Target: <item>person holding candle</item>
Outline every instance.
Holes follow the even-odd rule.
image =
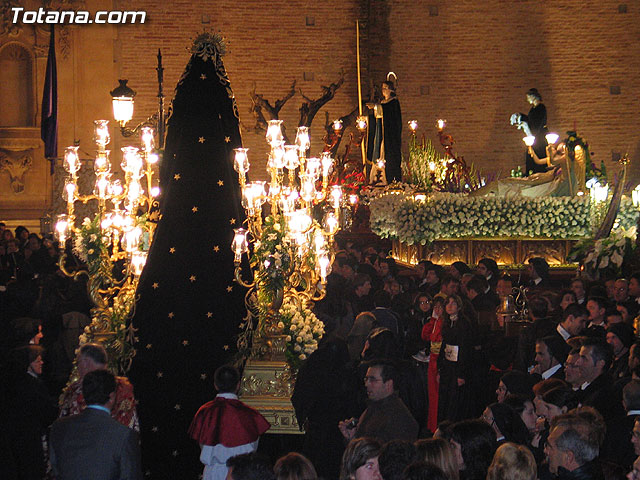
[[[547,143],[545,136],[548,132],[547,127],[547,113],[545,105],[542,102],[542,97],[536,88],[532,88],[527,91],[526,95],[527,101],[531,106],[528,114],[518,113],[514,113],[511,117],[511,124],[516,125],[521,129],[529,136],[536,137],[531,147],[539,159],[544,159],[547,155],[546,151]],[[525,174],[527,176],[533,173],[542,173],[547,171],[547,166],[546,162],[542,164],[536,162],[527,149]]]

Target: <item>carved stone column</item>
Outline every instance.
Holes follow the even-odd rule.
[[[33,166],[33,160],[34,150],[41,147],[42,142],[40,138],[40,129],[36,127],[0,127],[0,172],[5,172],[9,175],[11,187],[14,193],[22,193],[24,190],[24,181],[25,173]]]

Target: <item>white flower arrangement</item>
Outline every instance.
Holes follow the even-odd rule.
[[[628,259],[633,250],[636,236],[636,227],[634,226],[628,229],[620,228],[612,232],[610,236],[596,241],[583,262],[584,267],[591,276],[597,277],[599,272],[603,270],[608,270],[616,274],[620,273],[625,259]]]
[[[481,237],[570,238],[585,238],[592,234],[589,196],[564,197],[516,198],[470,196],[465,194],[439,193],[430,194],[423,200],[416,200],[412,191],[400,192],[384,192],[370,200],[370,223],[372,231],[383,238],[396,238],[407,244],[426,244],[438,239]],[[631,204],[629,199],[622,201],[617,223],[620,228],[628,228],[635,223],[639,212]]]
[[[286,336],[287,346],[286,357],[292,367],[296,370],[304,360],[318,348],[318,343],[324,334],[324,324],[304,303],[301,305],[297,302],[295,297],[286,296],[279,311],[281,319],[277,326],[282,329],[282,334]]]

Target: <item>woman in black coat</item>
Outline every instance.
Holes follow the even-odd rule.
[[[452,295],[447,300],[445,306],[445,319],[442,332],[442,346],[438,361],[440,374],[439,407],[438,422],[445,420],[456,421],[468,418],[472,415],[473,408],[471,384],[473,343],[472,338],[472,325],[462,314],[462,300],[456,295]]]

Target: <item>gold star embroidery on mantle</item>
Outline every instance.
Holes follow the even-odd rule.
[[[231,140],[229,136],[225,136],[224,142],[225,141],[226,143],[230,143]]]
[[[205,138],[203,137],[199,137],[198,142],[202,144],[205,142]]]
[[[172,453],[173,456],[176,457],[177,457],[179,452],[177,451],[179,450],[173,450]]]
[[[171,319],[175,317],[175,316],[174,312],[169,312],[168,317],[168,318],[172,318]]]
[[[207,374],[203,373],[200,375],[200,379],[202,380],[206,380],[207,376]]]
[[[192,208],[192,212],[195,213],[199,212],[198,211],[198,207],[196,206],[195,206]]]
[[[195,275],[191,275],[189,278],[190,282],[192,282],[192,283],[196,281],[196,277]]]
[[[158,371],[156,375],[158,377],[156,378],[161,378],[163,377],[163,373],[162,371]]]
[[[206,80],[207,77],[206,74],[201,74],[200,79],[202,80]]]
[[[152,344],[150,343],[146,345],[146,349],[150,350],[152,348]]]
[[[213,248],[214,252],[218,252],[220,251],[220,247],[217,245],[216,244]]]
[[[175,247],[171,247],[169,250],[170,253],[173,254],[174,254],[176,250]]]
[[[230,292],[228,293],[232,292],[233,286],[229,286],[227,287],[226,288],[227,292]]]
[[[229,221],[231,225],[235,225],[236,221],[236,219],[235,218],[231,218]]]
[[[186,347],[187,346],[189,345],[189,341],[187,340],[183,340],[182,343],[182,345]]]
[[[181,406],[180,404],[176,404],[174,407],[175,410],[177,411],[181,410]]]
[[[224,345],[223,348],[225,351],[229,350],[229,345]]]
[[[213,317],[213,313],[211,312],[207,312],[207,318],[211,318]]]
[[[160,283],[156,282],[152,284],[152,288],[155,290],[159,288],[159,284]]]
[[[223,180],[218,180],[218,186],[220,186],[220,187],[224,185],[224,184]]]
[[[174,176],[174,180],[180,180],[181,176],[180,174],[175,174]]]
[[[156,426],[153,426],[151,430],[152,430],[153,433],[157,433],[159,430],[160,429]]]

